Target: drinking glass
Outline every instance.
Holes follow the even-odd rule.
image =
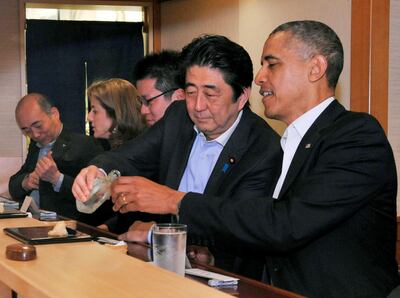
[[[186,248],[187,226],[183,224],[155,224],[152,229],[153,253],[153,261],[158,266],[183,276],[185,271]]]

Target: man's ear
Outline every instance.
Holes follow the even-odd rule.
[[[50,111],[51,116],[56,118],[59,119],[60,119],[60,115],[58,109],[56,107],[52,107]]]
[[[176,90],[172,93],[171,98],[171,102],[179,100],[185,100],[185,93],[183,89],[181,88],[180,88]]]
[[[326,73],[327,68],[328,64],[326,59],[324,56],[320,55],[316,55],[311,59],[310,64],[309,78],[310,82],[315,82],[321,79]]]
[[[241,94],[238,98],[237,101],[239,104],[238,109],[239,111],[242,110],[245,105],[249,99],[250,97],[251,91],[251,87],[248,87],[244,88]]]

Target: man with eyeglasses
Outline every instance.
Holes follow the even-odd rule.
[[[9,179],[9,192],[14,199],[23,200],[26,195],[31,195],[40,208],[53,211],[73,219],[77,218],[76,202],[71,192],[73,180],[80,170],[95,156],[102,151],[101,147],[96,145],[93,138],[68,131],[61,122],[59,111],[47,97],[38,93],[32,93],[23,97],[18,103],[15,111],[16,121],[23,134],[31,139],[27,157],[20,170]]]
[[[180,56],[178,52],[169,50],[165,50],[158,53],[154,53],[143,58],[135,66],[133,74],[134,79],[134,83],[140,95],[141,107],[141,113],[145,118],[147,125],[151,126],[164,116],[165,111],[171,103],[177,100],[184,100],[185,96],[183,88],[183,82],[180,67]]]
[[[180,52],[169,50],[162,51],[148,55],[141,59],[135,66],[133,73],[133,77],[134,83],[140,95],[141,109],[141,113],[145,118],[147,126],[151,126],[163,117],[166,110],[174,101],[185,100],[185,94],[183,88],[183,78],[180,66]],[[118,234],[126,232],[133,222],[138,221],[145,222],[157,220],[163,221],[165,217],[155,216],[144,213],[119,214],[98,227]]]
[[[265,121],[250,110],[248,101],[250,96],[253,73],[252,63],[248,53],[239,45],[222,36],[203,36],[195,40],[182,50],[182,66],[186,73],[185,84],[186,100],[173,103],[167,110],[163,118],[153,125],[147,132],[116,150],[97,157],[91,163],[92,165],[82,170],[74,181],[73,192],[76,198],[84,202],[87,200],[95,178],[104,175],[102,169],[107,172],[113,169],[118,169],[124,177],[118,179],[112,188],[121,195],[113,198],[117,203],[114,210],[124,213],[128,212],[129,201],[131,196],[138,192],[145,192],[149,194],[161,189],[164,196],[174,192],[188,192],[200,194],[206,202],[212,195],[228,199],[232,202],[241,198],[251,201],[256,197],[271,193],[280,169],[281,152],[278,135]],[[255,278],[261,278],[263,262],[256,252],[243,254],[242,246],[231,245],[230,239],[218,237],[212,239],[189,239],[189,244],[196,244],[208,247],[215,258],[215,266]],[[148,228],[143,231],[130,231],[120,237],[125,240],[132,241],[146,240]],[[130,183],[132,176],[154,177],[158,183],[147,184],[147,178],[142,186],[136,187]],[[125,202],[125,206],[118,205],[121,200]]]

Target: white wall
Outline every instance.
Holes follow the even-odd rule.
[[[351,21],[351,0],[304,0],[300,1],[284,0],[240,0],[239,13],[239,43],[245,47],[252,57],[255,73],[259,69],[262,47],[270,32],[282,23],[295,20],[309,19],[321,21],[332,27],[338,35],[342,42],[346,56],[344,68],[338,84],[336,95],[345,106],[349,109],[350,83],[350,43]],[[254,83],[251,103],[253,110],[259,114],[263,114],[263,106],[258,93],[259,88]],[[281,123],[277,121],[268,121],[281,133],[285,126]]]
[[[351,0],[304,0],[300,1],[286,0],[223,0],[213,1],[191,0],[175,0],[162,3],[161,11],[162,15],[161,24],[161,44],[163,48],[179,49],[186,44],[193,38],[203,33],[223,34],[245,47],[253,60],[254,72],[258,71],[263,44],[269,33],[278,25],[291,20],[306,19],[313,19],[323,21],[332,27],[338,34],[342,41],[346,55],[344,70],[338,85],[337,96],[345,106],[349,108],[350,82],[350,44],[351,22]],[[253,85],[251,104],[253,111],[263,116],[263,108],[257,86]],[[283,131],[284,125],[279,122],[268,120],[279,133]]]
[[[219,34],[224,35],[233,40],[238,40],[239,24],[239,0],[215,0],[211,1],[197,0],[175,0],[161,3],[161,44],[163,48],[167,48],[179,50],[185,45],[189,43],[192,39],[202,34]]]

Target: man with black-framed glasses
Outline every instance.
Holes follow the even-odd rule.
[[[137,63],[133,71],[134,83],[140,95],[140,100],[142,105],[141,112],[145,119],[148,126],[152,126],[156,122],[163,117],[165,111],[171,103],[177,100],[184,100],[185,96],[183,88],[183,81],[180,68],[179,53],[175,51],[165,50],[158,53],[154,53],[143,58]]]
[[[146,97],[142,96],[139,97],[139,99],[142,105],[145,105],[143,106],[147,107],[151,106],[151,102],[156,99],[160,97],[178,89],[179,88],[173,88],[159,94],[148,99]]]

